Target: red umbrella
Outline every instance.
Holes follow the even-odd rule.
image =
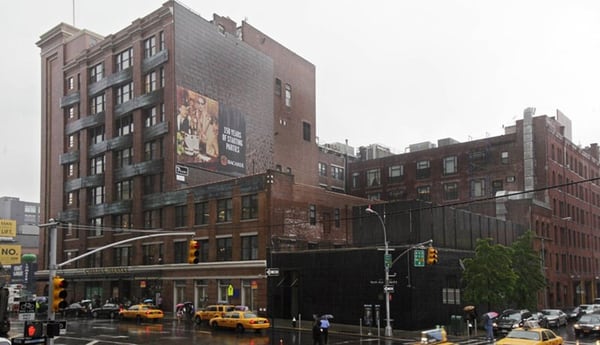
[[[497,317],[499,314],[496,312],[492,312],[494,311],[490,312],[489,312],[485,314],[488,318],[492,319]]]

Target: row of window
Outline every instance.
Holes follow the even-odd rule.
[[[337,166],[332,164],[330,168],[330,173],[332,178],[335,179],[342,181],[344,180],[344,168]],[[319,175],[323,177],[327,177],[328,173],[327,169],[328,167],[326,163],[319,162],[318,167]]]
[[[569,155],[569,152],[563,149],[552,144],[550,150],[551,155],[551,159],[559,163],[560,164],[565,165],[567,169],[576,173],[586,179],[588,178],[588,166],[577,157],[581,154],[573,154]],[[592,177],[600,176],[600,173],[592,166],[589,167],[589,172]],[[596,181],[595,184],[600,184],[600,181]]]
[[[284,87],[285,87],[284,94],[283,92],[284,98],[284,103],[286,107],[291,107],[292,95],[292,88],[290,84],[286,83]],[[275,94],[279,99],[282,95],[282,82],[279,78],[275,78],[275,87],[274,92]]]
[[[164,243],[142,245],[141,262],[134,262],[134,258],[139,257],[131,246],[125,246],[113,248],[111,252],[100,251],[88,256],[81,262],[75,262],[76,267],[92,267],[129,266],[137,264],[146,265],[150,265],[176,263],[187,263],[188,257],[187,241],[178,241],[173,243],[173,262],[166,262],[164,254]],[[220,237],[215,239],[216,245],[213,249],[211,247],[208,239],[197,239],[200,245],[200,253],[199,257],[201,262],[209,262],[212,249],[215,261],[250,260],[258,260],[258,235],[241,235],[241,250],[235,256],[233,250],[233,239],[231,236],[227,237]],[[64,261],[79,256],[78,250],[69,250],[64,253]]]

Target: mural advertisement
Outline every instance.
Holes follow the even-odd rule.
[[[177,162],[179,163],[216,171],[243,174],[245,173],[245,122],[241,113],[226,106],[220,105],[217,101],[188,89],[177,86]]]

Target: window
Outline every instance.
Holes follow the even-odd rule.
[[[493,181],[492,182],[492,193],[494,197],[498,191],[502,191],[503,189],[503,180],[495,180]]]
[[[158,89],[157,84],[157,71],[153,71],[145,75],[145,84],[144,82],[145,88],[145,93],[149,93]]]
[[[114,155],[115,159],[115,168],[117,169],[122,168],[125,166],[132,164],[133,156],[133,148],[127,148],[122,150],[116,151]]]
[[[316,225],[316,216],[317,218],[316,211],[316,205],[312,204],[310,205],[309,206],[309,221],[310,225]]]
[[[506,151],[502,152],[501,153],[501,163],[504,164],[509,164],[509,153]]]
[[[461,302],[460,289],[456,288],[443,288],[442,291],[443,295],[443,299],[442,303],[444,304],[459,305],[463,302]]]
[[[89,175],[94,175],[103,174],[104,172],[104,166],[105,166],[104,162],[105,156],[103,155],[99,155],[101,156],[97,156],[90,159],[90,171]]]
[[[68,77],[66,82],[67,86],[68,91],[69,90],[73,90],[74,88],[74,78],[72,77]]]
[[[133,226],[132,219],[132,215],[130,214],[118,214],[113,216],[113,226],[115,227],[115,231],[118,232],[123,232],[125,228],[126,229],[131,229]]]
[[[156,54],[156,38],[157,37],[153,36],[145,40],[144,41],[144,58],[147,58],[152,56]]]
[[[340,210],[339,208],[335,208],[334,211],[334,223],[336,228],[339,228],[340,226]]]
[[[360,173],[356,172],[355,171],[352,175],[352,188],[359,188],[360,184],[359,181],[360,177]]]
[[[173,243],[174,263],[188,263],[188,245],[187,241],[179,241]]]
[[[303,139],[306,141],[311,141],[311,126],[309,123],[305,122],[303,122]]]
[[[156,210],[145,211],[144,214],[144,227],[147,228],[161,228],[162,226],[162,209],[154,209]],[[187,255],[186,256],[186,263],[187,261]],[[187,253],[187,249],[186,252]]]
[[[162,174],[149,175],[145,175],[144,178],[143,192],[147,195],[155,193],[162,192],[163,191],[164,179],[164,174],[160,173]]]
[[[337,180],[343,181],[344,179],[344,169],[341,167],[336,166],[332,166],[331,169],[331,173],[333,178]]]
[[[92,128],[89,131],[89,136],[90,144],[97,144],[103,142],[105,139],[105,130],[104,126],[100,126]]]
[[[417,187],[417,198],[420,200],[427,201],[431,201],[431,197],[430,186],[426,185],[428,186],[421,186]]]
[[[203,240],[198,240],[198,242],[200,246],[199,251],[200,249],[200,253],[199,258],[200,262],[207,262],[208,260],[209,246],[209,240],[207,239],[201,239]]]
[[[444,175],[448,175],[457,173],[457,156],[451,156],[443,158],[443,173]]]
[[[194,210],[195,216],[195,225],[201,225],[208,224],[209,220],[209,211],[208,202],[206,201],[204,202],[200,202],[195,204],[195,212]]]
[[[98,187],[94,187],[90,188],[89,201],[91,206],[92,205],[100,205],[104,203],[105,191],[105,190],[104,186],[96,186]]]
[[[253,195],[242,196],[242,210],[241,219],[243,220],[250,219],[254,219],[258,218],[258,194],[251,194]]]
[[[472,180],[471,183],[471,197],[482,197],[486,195],[485,186],[485,180],[483,179],[478,179],[476,180]]]
[[[117,130],[117,135],[120,136],[124,136],[128,134],[133,133],[134,127],[133,118],[132,114],[128,114],[128,115],[118,118],[115,122],[115,126]]]
[[[75,175],[74,174],[75,167],[73,163],[69,163],[71,164],[68,164],[66,169],[67,171],[67,176],[71,177]]]
[[[142,263],[145,265],[152,265],[162,263],[162,259],[164,256],[163,250],[164,246],[161,242],[157,244],[146,244],[142,245]]]
[[[89,79],[90,83],[94,83],[102,79],[104,74],[103,71],[103,63],[99,63],[90,68],[89,73]]]
[[[70,106],[65,109],[65,117],[68,119],[73,119],[75,116],[75,106]]]
[[[116,59],[115,63],[116,67],[116,72],[124,70],[132,66],[133,64],[133,48],[129,48],[116,55]]]
[[[102,251],[99,251],[86,257],[86,263],[87,267],[103,267],[102,260]]]
[[[372,170],[367,170],[366,175],[367,173],[367,186],[370,187],[375,187],[380,185],[380,169],[370,169]]]
[[[153,141],[147,142],[144,144],[145,152],[144,151],[145,156],[144,156],[146,161],[162,158],[162,140],[158,139]]]
[[[327,165],[324,163],[319,162],[318,165],[319,171],[319,175],[324,177],[327,176]]]
[[[103,232],[103,228],[104,224],[103,219],[102,217],[98,217],[90,219],[90,224],[93,228],[88,231],[88,237],[97,237],[102,236]],[[90,266],[93,267],[95,266]]]
[[[225,222],[230,222],[232,219],[232,199],[228,198],[230,199],[222,199],[217,201],[217,221],[218,223]]]
[[[291,107],[292,94],[292,90],[291,85],[287,84],[285,84],[285,104],[287,107]]]
[[[251,236],[241,236],[242,242],[242,251],[241,260],[254,260],[258,259],[258,236],[255,235]]]
[[[417,162],[416,173],[416,178],[418,179],[422,179],[429,178],[431,173],[430,166],[430,161],[428,160],[422,160],[424,161],[419,161]]]
[[[92,98],[90,101],[90,111],[91,115],[100,113],[104,111],[105,101],[105,95],[103,94]]]
[[[73,148],[75,145],[75,139],[74,135],[68,135],[67,138],[67,147],[69,148]]]
[[[372,200],[380,200],[381,198],[380,193],[378,192],[374,193],[368,193],[367,195],[367,199]]]
[[[133,180],[123,180],[125,181],[120,181],[115,184],[116,193],[115,198],[116,201],[125,200],[130,200],[132,199],[133,187]]]
[[[165,35],[163,31],[159,32],[159,49],[162,51],[166,49],[165,40]]]
[[[114,259],[113,266],[129,266],[131,263],[131,247],[118,247],[113,249],[113,257]]]
[[[75,197],[73,192],[68,192],[67,195],[66,201],[67,205],[71,206],[74,205]]]
[[[175,226],[178,227],[183,227],[187,225],[187,205],[181,205],[175,207]]]
[[[232,239],[231,237],[227,237],[225,238],[217,238],[217,261],[231,261],[232,259]]]
[[[162,102],[161,104],[144,110],[144,126],[146,127],[150,127],[162,122],[164,122],[164,105]]]
[[[275,81],[275,87],[274,91],[276,96],[281,96],[282,88],[282,84],[280,79],[276,78]]]
[[[444,200],[457,200],[459,197],[458,187],[458,183],[452,182],[454,183],[447,183],[443,184],[444,198]]]
[[[390,183],[396,183],[400,181],[404,173],[403,170],[403,165],[393,165],[395,166],[390,166],[388,169],[388,175]]]
[[[116,99],[116,103],[119,104],[125,103],[133,98],[133,82],[129,82],[129,83],[117,87]]]

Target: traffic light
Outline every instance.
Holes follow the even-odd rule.
[[[438,263],[438,251],[437,249],[433,247],[429,247],[427,251],[427,265],[433,265]]]
[[[68,282],[63,278],[56,275],[53,279],[53,297],[52,306],[55,313],[67,307],[68,305],[66,300],[67,294],[66,288],[68,287]]]
[[[28,338],[39,338],[43,337],[43,323],[38,321],[31,322],[27,321],[24,324],[24,336]]]
[[[200,247],[200,245],[198,241],[194,240],[190,240],[189,245],[188,259],[188,263],[192,264],[196,264],[199,263]]]

